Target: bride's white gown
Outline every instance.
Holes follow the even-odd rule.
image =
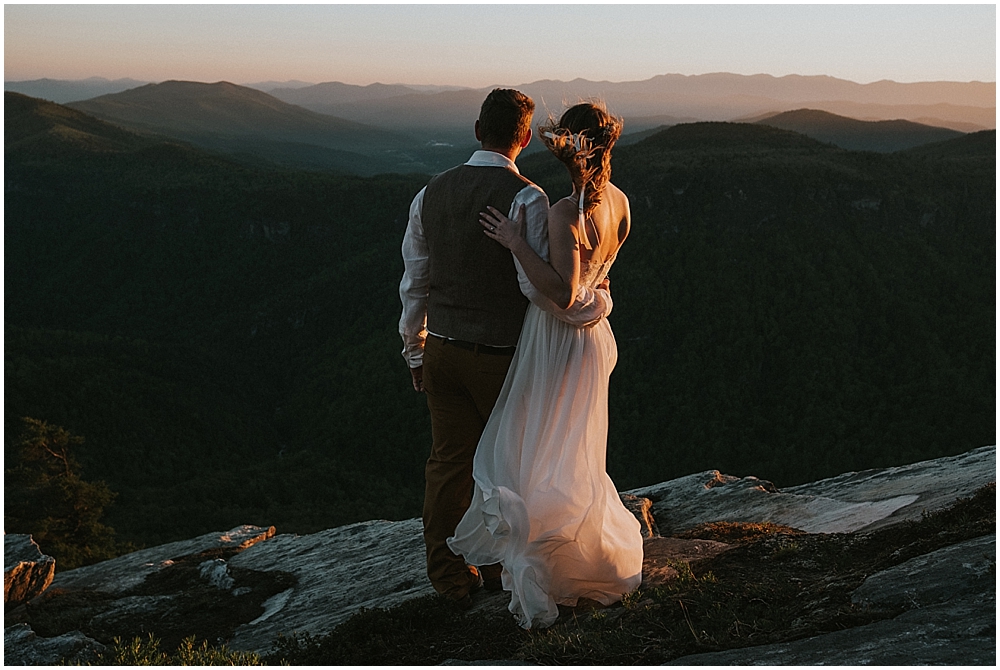
[[[639,522],[623,505],[606,469],[608,379],[617,361],[616,342],[606,318],[587,328],[575,328],[531,304],[527,313],[510,370],[476,451],[473,472],[475,487],[472,503],[447,545],[473,565],[503,564],[502,587],[513,595],[509,608],[523,628],[548,626],[558,618],[557,604],[575,606],[579,597],[610,605],[640,585],[643,553]],[[581,284],[593,288],[603,280],[615,258],[581,264]]]

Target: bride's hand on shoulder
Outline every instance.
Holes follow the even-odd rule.
[[[492,206],[487,207],[488,211],[480,213],[480,222],[487,236],[497,241],[506,248],[513,250],[517,244],[525,240],[526,232],[526,219],[525,208],[522,204],[517,211],[515,220],[510,219]]]

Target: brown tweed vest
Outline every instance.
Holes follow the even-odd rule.
[[[507,214],[515,195],[531,182],[505,168],[462,165],[435,176],[425,190],[421,215],[430,258],[427,312],[427,328],[430,332],[450,338],[494,346],[512,346],[517,343],[528,302],[519,289],[517,274],[510,251],[484,234],[479,219],[487,204]]]

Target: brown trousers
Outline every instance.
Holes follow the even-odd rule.
[[[482,353],[462,349],[430,335],[426,340],[423,363],[423,380],[432,425],[432,447],[425,471],[425,495],[423,511],[424,536],[427,555],[427,574],[437,592],[454,599],[460,599],[479,583],[479,575],[447,547],[446,539],[453,535],[458,523],[470,505],[473,487],[472,468],[476,447],[502,387],[513,356]]]

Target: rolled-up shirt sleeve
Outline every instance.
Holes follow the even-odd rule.
[[[535,288],[528,279],[521,265],[515,257],[514,262],[517,271],[521,292],[535,305],[571,325],[578,327],[585,327],[596,323],[610,314],[613,304],[610,294],[607,290],[579,286],[574,303],[565,309],[559,307]],[[518,193],[512,203],[508,217],[514,219],[520,206],[524,205],[526,216],[526,240],[531,248],[548,263],[549,257],[547,217],[549,205],[547,195],[538,187],[531,184]]]
[[[429,278],[429,255],[421,218],[422,206],[425,188],[416,195],[410,206],[408,221],[402,244],[402,253],[404,264],[404,273],[398,290],[402,304],[402,313],[399,324],[399,331],[403,341],[402,355],[411,368],[422,366],[424,346],[426,338],[426,315]]]

